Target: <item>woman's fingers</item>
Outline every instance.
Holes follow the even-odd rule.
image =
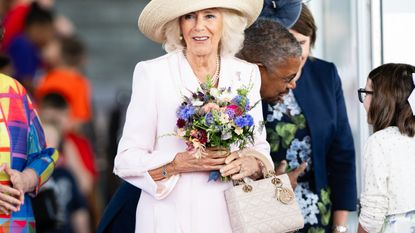
[[[275,171],[276,175],[280,175],[285,173],[286,171],[287,166],[287,162],[286,160],[282,160],[275,169]]]
[[[0,192],[2,193],[6,193],[12,196],[17,196],[21,195],[21,192],[18,190],[14,188],[10,187],[6,185],[1,185],[0,183]]]
[[[229,164],[226,165],[220,169],[221,175],[224,176],[228,176],[239,172],[241,168],[241,161],[237,160],[235,160]]]
[[[225,161],[225,164],[229,164],[233,161],[239,158],[239,157],[238,153],[234,152],[232,153],[230,153],[232,154],[228,156]]]
[[[18,210],[18,208],[7,202],[2,200],[0,200],[0,206],[1,206],[10,211],[17,212]]]
[[[20,206],[21,202],[20,200],[13,196],[11,196],[7,193],[0,193],[0,200],[3,201],[4,201],[15,206]]]

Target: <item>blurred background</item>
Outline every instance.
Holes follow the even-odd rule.
[[[23,53],[18,51],[11,55],[7,54],[8,49],[31,40],[34,46],[43,47],[40,56],[33,55],[32,67],[39,63],[39,69],[32,73],[23,71],[19,79],[28,86],[36,100],[47,129],[56,137],[50,139],[65,152],[62,167],[72,173],[74,184],[78,190],[71,197],[79,196],[76,208],[72,206],[74,216],[78,216],[81,225],[87,220],[92,231],[98,222],[105,206],[119,183],[118,179],[112,174],[113,162],[116,152],[117,141],[122,131],[123,119],[130,96],[132,74],[136,63],[162,55],[164,51],[159,44],[155,44],[146,38],[138,31],[137,24],[138,15],[148,1],[142,0],[38,0],[40,8],[53,12],[54,19],[53,26],[59,36],[52,35],[53,45],[45,45],[40,38],[25,38],[15,43],[10,41],[2,44],[3,57],[12,56],[22,60]],[[415,64],[415,32],[412,28],[415,21],[415,0],[312,0],[306,2],[315,17],[318,28],[316,45],[312,53],[316,56],[335,63],[338,68],[342,81],[350,123],[352,128],[357,154],[357,171],[360,171],[360,151],[371,130],[367,126],[365,113],[357,98],[357,88],[364,87],[368,71],[381,64],[390,62]],[[23,28],[18,22],[27,13],[31,0],[1,0],[0,14],[4,21],[8,17],[13,29]],[[74,83],[64,83],[53,79],[61,71]],[[350,218],[350,229],[356,229],[356,214]],[[4,67],[2,62],[2,72],[14,72],[6,62]],[[33,34],[47,36],[47,29],[40,29]],[[77,114],[68,115],[67,108],[74,108],[79,110]],[[358,173],[358,190],[360,190],[360,173]],[[84,99],[74,98],[81,95]],[[45,20],[45,15],[38,18]]]

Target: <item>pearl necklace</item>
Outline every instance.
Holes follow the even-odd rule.
[[[220,72],[221,66],[220,67],[221,59],[220,55],[217,55],[216,64],[216,70],[212,77],[210,77],[213,87],[214,85],[215,87],[219,79]],[[184,57],[188,60],[187,58],[186,51],[187,50],[183,50]],[[199,84],[202,84],[201,80],[197,77]]]

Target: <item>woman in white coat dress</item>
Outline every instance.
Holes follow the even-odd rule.
[[[139,28],[146,36],[154,41],[162,43],[168,54],[155,59],[138,63],[134,71],[132,95],[128,109],[123,133],[115,160],[114,173],[143,190],[137,207],[135,231],[141,233],[157,232],[197,233],[210,232],[232,233],[223,191],[232,186],[232,182],[208,181],[210,171],[219,169],[223,176],[230,176],[234,179],[249,177],[256,179],[261,176],[262,167],[273,163],[269,155],[269,145],[266,141],[265,130],[255,132],[255,144],[252,149],[258,153],[246,153],[234,150],[230,156],[224,158],[208,151],[201,159],[196,159],[186,148],[185,143],[177,137],[164,135],[174,133],[176,125],[176,112],[184,96],[196,91],[209,75],[217,87],[235,90],[243,86],[254,85],[248,96],[252,104],[260,99],[260,74],[257,66],[234,57],[242,46],[244,35],[244,29],[254,22],[262,9],[263,0],[152,0],[144,9],[139,18]],[[262,121],[262,111],[260,105],[249,111],[257,125]]]

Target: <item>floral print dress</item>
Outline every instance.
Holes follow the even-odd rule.
[[[264,117],[267,134],[267,140],[270,144],[271,148],[271,155],[276,167],[281,160],[286,160],[288,164],[288,171],[296,168],[304,161],[308,163],[306,170],[298,179],[298,184],[295,190],[295,194],[305,220],[305,227],[297,232],[312,233],[319,233],[330,232],[329,224],[331,215],[331,206],[329,189],[322,189],[319,194],[315,189],[314,175],[313,168],[311,141],[310,133],[303,113],[294,96],[293,92],[291,91],[284,97],[283,101],[273,105],[263,102]]]

